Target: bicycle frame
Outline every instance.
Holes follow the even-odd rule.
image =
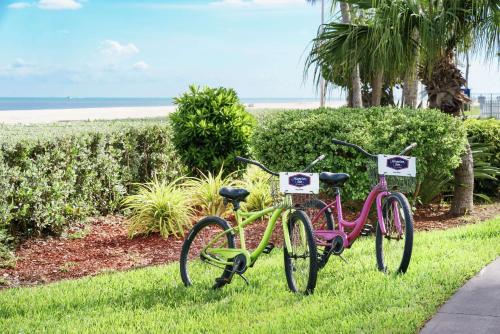
[[[284,212],[288,210],[285,206],[275,206],[259,211],[253,212],[235,211],[236,222],[236,226],[218,234],[209,242],[202,252],[203,258],[215,264],[224,265],[234,265],[233,261],[227,260],[233,258],[238,255],[243,254],[246,258],[248,266],[252,266],[263,252],[268,244],[279,218]],[[269,214],[271,215],[265,231],[259,244],[255,250],[249,252],[246,247],[244,228],[249,225]],[[240,241],[240,248],[210,248],[213,244],[227,233],[235,233],[239,233]],[[288,224],[286,220],[282,221],[283,226],[284,240],[287,248],[291,250],[291,242],[288,230]],[[210,255],[210,253],[218,254],[224,258],[224,260]],[[305,234],[304,228],[301,224],[301,233]]]
[[[384,176],[380,175],[378,184],[372,188],[366,199],[360,214],[357,219],[351,222],[344,219],[342,210],[341,197],[339,193],[335,195],[335,200],[318,212],[311,221],[315,222],[328,210],[336,209],[337,213],[338,230],[327,230],[325,226],[321,226],[321,229],[315,231],[315,235],[321,239],[316,241],[320,245],[326,246],[329,245],[328,240],[332,240],[337,236],[341,236],[343,240],[343,247],[349,248],[361,233],[366,222],[371,208],[374,202],[377,208],[377,213],[379,226],[383,235],[387,234],[387,232],[383,216],[382,203],[383,198],[391,195],[387,188],[387,184]],[[397,202],[393,202],[394,212],[394,222],[400,236],[403,233],[399,215],[399,210],[397,210]],[[345,228],[352,228],[352,231],[348,233],[345,232]]]

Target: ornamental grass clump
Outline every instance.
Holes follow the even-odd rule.
[[[181,182],[185,178],[179,178],[169,183],[155,179],[150,183],[139,185],[138,193],[126,197],[123,202],[124,206],[129,212],[127,224],[129,235],[131,237],[159,232],[163,238],[167,238],[170,234],[178,237],[182,237],[187,229],[191,227],[191,223],[194,216],[194,211],[191,205],[190,195],[182,186]]]
[[[245,187],[250,193],[245,203],[245,208],[249,211],[259,211],[269,207],[272,205],[272,200],[270,184],[270,175],[256,166],[249,166],[246,173],[244,177],[244,181]]]
[[[235,187],[241,185],[241,182],[234,179],[235,172],[225,176],[224,169],[222,167],[217,174],[209,172],[205,174],[201,172],[201,176],[198,178],[191,178],[185,183],[192,197],[192,203],[200,212],[204,216],[223,216],[228,212],[228,207],[224,203],[223,197],[219,195],[219,192],[222,187]]]

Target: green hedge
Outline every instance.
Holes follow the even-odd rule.
[[[144,121],[80,122],[54,125],[36,126],[0,126],[0,228],[8,228],[13,232],[25,234],[58,233],[68,222],[92,215],[113,213],[119,209],[122,198],[129,190],[133,183],[149,181],[154,174],[171,179],[180,176],[182,167],[171,144],[171,130],[165,120]]]
[[[344,194],[349,198],[356,200],[363,199],[371,186],[366,171],[366,159],[352,149],[332,144],[331,139],[334,138],[358,144],[373,153],[396,154],[413,141],[419,145],[411,154],[417,157],[417,171],[419,183],[435,175],[450,174],[452,169],[458,166],[461,154],[465,148],[466,132],[461,122],[439,111],[383,108],[359,109],[339,108],[341,109],[326,109],[286,111],[262,117],[253,139],[254,156],[273,169],[283,171],[294,171],[303,168],[320,154],[328,155],[323,163],[317,166],[316,171],[346,172],[350,174],[351,178],[344,188]]]
[[[493,119],[484,120],[472,119],[465,120],[465,125],[469,137],[473,143],[479,143],[487,145],[489,147],[488,152],[488,161],[493,167],[500,168],[500,121]],[[500,191],[500,183],[497,178],[497,181],[487,180],[477,180],[475,187],[475,192],[487,194],[489,196],[499,197]]]

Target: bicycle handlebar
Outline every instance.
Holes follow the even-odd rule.
[[[236,157],[236,160],[244,163],[256,165],[257,166],[268,173],[275,176],[279,176],[279,173],[272,171],[260,163],[260,162],[253,160],[241,157],[237,156],[239,157]]]
[[[342,141],[335,139],[334,139],[331,141],[335,144],[351,147],[355,149],[359,152],[363,154],[368,157],[373,158],[377,158],[377,155],[374,155],[369,153],[362,148],[357,145],[350,143]]]
[[[279,176],[279,173],[273,171],[269,169],[265,166],[260,163],[260,162],[253,160],[241,157],[237,156],[239,157],[236,157],[236,160],[244,163],[256,165],[257,166],[268,173],[274,176]],[[306,172],[312,168],[314,166],[325,158],[325,155],[321,155],[304,169],[302,172]]]
[[[362,148],[357,145],[335,139],[331,141],[335,144],[351,147],[355,149],[366,156],[372,158],[377,158],[377,155],[371,154],[366,151]],[[407,147],[399,153],[399,155],[403,155],[407,153],[413,149],[417,146],[417,143],[413,143]]]

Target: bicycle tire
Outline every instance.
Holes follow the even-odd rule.
[[[288,230],[290,237],[292,249],[287,249],[286,243],[284,247],[284,256],[285,272],[288,286],[291,291],[296,293],[311,294],[313,293],[316,285],[318,268],[317,265],[317,254],[310,220],[304,212],[300,211],[294,211],[290,216],[288,222]],[[305,243],[306,249],[304,250],[304,254],[299,254],[300,249],[293,247],[296,245],[297,237],[300,233],[298,222],[304,227],[304,235],[299,237],[306,240],[299,240]],[[298,281],[298,268],[301,272],[307,269],[307,278],[300,277],[300,284]],[[299,258],[303,258],[307,262],[298,267],[297,263]]]
[[[392,193],[385,198],[382,207],[383,216],[386,223],[387,232],[389,233],[389,238],[381,233],[380,224],[377,224],[376,233],[376,257],[378,270],[387,273],[393,272],[397,274],[401,274],[406,273],[411,259],[413,244],[413,218],[407,198],[401,193]],[[401,224],[404,229],[404,235],[401,260],[399,260],[398,250],[395,249],[402,245],[395,245],[394,249],[397,253],[393,255],[385,254],[390,246],[387,246],[386,250],[384,253],[384,240],[386,245],[391,242],[390,234],[391,224],[387,219],[390,213],[391,205],[395,201],[399,204]],[[387,259],[393,256],[394,268],[387,267],[389,260]],[[399,239],[395,242],[401,242]]]
[[[193,243],[200,234],[211,227],[218,228],[220,231],[215,231],[212,234],[218,233],[229,230],[231,227],[225,220],[219,217],[210,216],[205,218],[204,218],[194,225],[183,243],[180,260],[180,272],[182,281],[186,287],[191,286],[194,284],[198,284],[198,282],[194,282],[190,274],[189,264],[197,261],[200,266],[203,262],[199,257],[198,251]],[[225,267],[218,270],[213,269],[213,272],[221,272],[220,276],[213,278],[217,280],[213,286],[215,288],[220,288],[229,282],[232,276],[232,272],[233,266],[227,264]],[[234,236],[230,233],[226,233],[227,244],[225,248],[235,248]],[[189,258],[191,249],[194,253]],[[204,265],[208,266],[211,264],[206,264]],[[193,274],[193,270],[191,270],[191,274]],[[209,237],[207,240],[211,240]]]

